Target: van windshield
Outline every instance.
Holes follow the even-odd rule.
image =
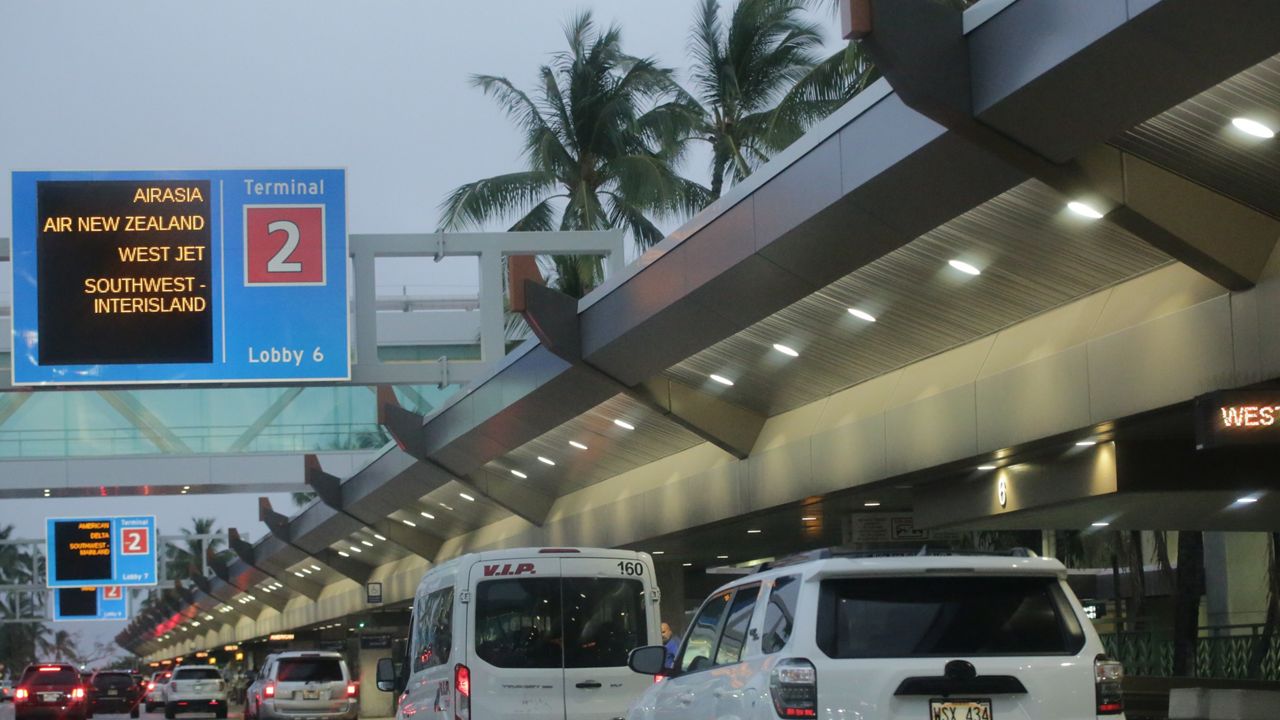
[[[476,651],[479,657],[492,666],[506,668],[556,668],[625,667],[629,650],[644,644],[648,635],[643,600],[644,590],[641,581],[610,578],[566,578],[495,579],[479,583],[477,590]]]
[[[821,582],[817,645],[832,658],[871,658],[936,656],[959,657],[967,656],[1076,654],[1083,645],[1084,633],[1054,577],[940,577],[892,578],[877,577],[828,579]]]

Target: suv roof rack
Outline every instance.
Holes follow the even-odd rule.
[[[757,568],[757,573],[779,567],[794,565],[817,560],[836,558],[914,557],[937,556],[982,556],[1031,558],[1038,557],[1037,553],[1026,547],[1015,547],[1003,550],[980,550],[962,549],[939,546],[922,545],[918,547],[901,547],[870,549],[854,549],[842,547],[833,547],[801,552],[761,564]]]

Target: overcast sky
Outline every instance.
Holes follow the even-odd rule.
[[[616,22],[623,28],[623,49],[679,69],[687,65],[687,41],[698,0],[408,0],[290,1],[52,0],[45,2],[0,1],[0,236],[11,236],[10,172],[14,170],[86,170],[341,167],[347,170],[350,233],[424,232],[436,229],[438,205],[450,189],[466,181],[521,168],[519,135],[494,102],[467,84],[470,73],[505,75],[526,89],[533,84],[536,68],[563,46],[562,26],[575,12],[591,8],[601,23]],[[162,515],[161,531],[189,525],[192,515],[216,515],[223,524],[261,535],[252,496],[149,499],[144,511]],[[19,535],[38,535],[43,516],[83,512],[84,501],[38,501],[0,503],[0,525],[19,524]],[[456,278],[433,276],[431,264],[413,269],[426,275],[391,278],[396,284],[457,283]],[[100,501],[93,512],[143,510],[136,501]],[[97,623],[85,639],[109,638],[119,631],[119,623]],[[705,170],[695,166],[688,174],[705,182]]]

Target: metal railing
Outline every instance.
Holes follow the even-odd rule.
[[[1264,634],[1262,625],[1233,625],[1202,628],[1197,639],[1193,675],[1198,678],[1215,679],[1280,681],[1280,637],[1274,632],[1269,638]],[[1124,632],[1101,635],[1108,654],[1123,662],[1127,675],[1155,677],[1172,677],[1174,673],[1174,641],[1170,637],[1149,632]]]

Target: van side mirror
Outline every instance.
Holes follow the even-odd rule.
[[[637,648],[631,651],[628,658],[628,667],[635,672],[646,675],[666,675],[671,674],[665,665],[666,655],[666,649],[662,644]]]
[[[376,671],[376,685],[378,690],[386,692],[395,692],[397,684],[397,675],[392,658],[386,657],[378,659]]]

